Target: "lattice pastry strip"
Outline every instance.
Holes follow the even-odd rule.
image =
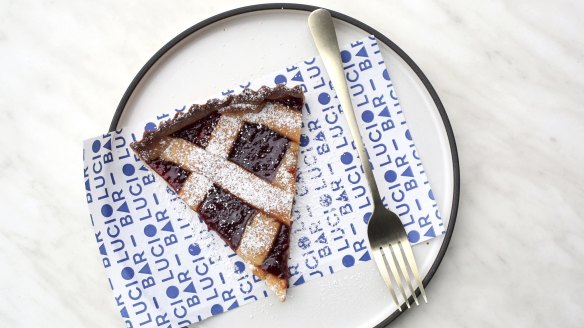
[[[239,116],[226,114],[220,117],[212,133],[209,143],[206,148],[207,151],[223,158],[227,158],[231,150],[232,146],[237,138],[240,130],[244,123]]]
[[[260,212],[255,215],[247,225],[236,253],[243,258],[243,259],[252,264],[259,267],[263,264],[269,253],[274,240],[276,238],[281,226],[279,222]]]
[[[202,175],[191,172],[189,176],[184,183],[178,192],[178,194],[181,198],[189,207],[195,211],[197,211],[200,205],[203,201],[211,188],[212,188],[213,184],[209,179]]]
[[[145,162],[173,188],[188,206],[197,211],[210,229],[215,231],[241,258],[252,265],[254,273],[264,280],[282,301],[285,297],[289,275],[287,264],[290,238],[291,211],[295,188],[295,180],[301,122],[301,113],[304,99],[300,87],[290,89],[280,85],[273,88],[262,87],[257,91],[245,90],[239,95],[211,101],[204,105],[193,105],[189,111],[161,124],[157,130],[145,132],[143,139],[132,144],[132,147]]]

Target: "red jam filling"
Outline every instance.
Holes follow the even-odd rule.
[[[268,181],[272,181],[276,175],[277,169],[288,147],[289,141],[287,138],[262,125],[256,124],[245,123],[241,130],[237,139],[229,155],[228,159],[238,164],[242,167],[258,176]]]
[[[188,141],[193,143],[203,148],[206,148],[209,142],[209,140],[218,120],[221,115],[217,113],[214,113],[172,134],[173,137],[181,138]]]
[[[226,191],[214,186],[209,192],[199,208],[198,212],[211,230],[215,230],[226,243],[233,249],[237,249],[248,221],[249,221],[257,211],[235,196]]]

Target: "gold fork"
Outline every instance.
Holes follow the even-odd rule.
[[[390,290],[394,303],[401,312],[402,308],[395,291],[393,285],[396,284],[408,308],[410,308],[410,304],[406,295],[402,281],[403,277],[416,304],[420,305],[413,287],[410,273],[412,274],[426,304],[427,298],[417,267],[413,253],[404,228],[398,216],[383,205],[359,131],[343,70],[338,43],[331,15],[326,9],[319,9],[312,12],[307,21],[317,48],[331,79],[352,134],[373,199],[374,209],[368,223],[368,237],[374,258],[383,279]]]

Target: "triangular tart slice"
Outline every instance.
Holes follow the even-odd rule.
[[[193,105],[186,113],[178,113],[174,118],[161,123],[156,130],[145,132],[142,139],[130,145],[145,163],[168,183],[188,206],[199,214],[210,230],[215,231],[243,260],[252,265],[252,272],[264,280],[281,301],[285,299],[289,276],[288,263],[292,204],[296,189],[296,171],[304,97],[301,87],[288,88],[282,85],[271,88],[263,86],[256,91],[245,89],[242,93],[208,101],[202,105]]]

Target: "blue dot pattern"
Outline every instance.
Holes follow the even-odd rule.
[[[372,212],[368,212],[363,216],[363,220],[365,224],[368,224],[370,219],[372,215]]]
[[[112,206],[108,204],[104,204],[101,208],[101,214],[105,217],[107,218],[112,216],[113,212],[113,210]]]
[[[122,275],[123,279],[128,280],[132,279],[134,276],[134,270],[130,267],[125,267],[121,272],[121,277]]]
[[[300,139],[300,143],[299,143],[301,147],[305,147],[309,145],[310,140],[306,135],[302,134],[301,133]]]
[[[329,103],[330,103],[331,98],[329,94],[324,92],[322,93],[320,93],[318,97],[318,100],[320,104],[325,105]]]
[[[397,177],[397,173],[396,172],[392,170],[387,170],[384,175],[384,179],[388,182],[391,182],[389,183],[396,181]]]
[[[347,165],[352,163],[353,161],[353,155],[351,153],[347,152],[346,152],[342,154],[340,158],[342,163]]]
[[[390,79],[390,77],[387,69],[386,68],[383,72],[383,77],[384,79],[389,81]]]
[[[413,231],[409,231],[407,235],[408,235],[408,238],[411,243],[415,243],[419,241],[420,237],[420,235],[418,231],[412,230]]]
[[[408,140],[412,141],[412,137],[410,132],[411,131],[407,130],[406,129],[405,136]]]
[[[169,298],[174,299],[179,296],[179,289],[175,286],[169,286],[166,291],[166,294]]]
[[[157,125],[155,123],[151,122],[150,122],[145,125],[145,130],[148,131],[152,131],[157,129]]]
[[[153,318],[164,313],[168,322],[165,327],[183,327],[271,295],[263,281],[251,274],[246,264],[200,221],[177,197],[175,193],[166,189],[128,146],[146,131],[156,129],[159,123],[185,111],[189,106],[178,107],[156,115],[140,129],[123,129],[105,134],[84,143],[84,177],[86,198],[91,214],[89,222],[94,226],[99,256],[107,274],[109,284],[117,298],[118,309],[128,323],[141,328],[157,327],[155,321],[143,324],[147,315]],[[256,89],[262,85],[283,84],[302,87],[306,96],[298,154],[300,164],[296,172],[297,188],[294,217],[296,228],[291,243],[290,286],[299,286],[310,280],[370,261],[371,257],[365,238],[372,208],[358,157],[337,98],[324,68],[317,58],[311,58],[256,80],[243,83],[222,91],[216,98],[238,93],[246,87]],[[384,203],[402,218],[410,241],[415,244],[443,234],[445,229],[422,165],[391,80],[375,39],[371,37],[355,41],[342,49],[341,54],[361,131]],[[130,305],[138,303],[146,305],[142,313]]]
[[[274,79],[274,83],[277,84],[285,84],[287,81],[287,79],[285,75],[279,74]]]
[[[194,243],[194,244],[189,245],[188,249],[189,253],[193,256],[196,256],[200,254],[201,252],[200,246],[198,244]]]
[[[220,304],[216,304],[211,307],[211,312],[214,316],[215,315],[219,314],[223,312],[223,308]]]
[[[92,145],[92,151],[95,153],[99,152],[99,151],[101,147],[101,142],[99,140],[95,140]]]
[[[361,117],[364,122],[369,123],[373,121],[375,117],[372,111],[368,110],[366,110],[362,112]]]
[[[243,273],[245,269],[245,264],[241,261],[236,261],[235,264],[234,272],[237,273]]]
[[[343,63],[348,63],[351,59],[352,56],[350,52],[346,50],[342,50],[344,51],[341,51],[341,58]]]
[[[156,226],[149,224],[144,229],[144,234],[149,237],[152,237],[156,235],[157,231]]]
[[[125,176],[131,176],[135,173],[135,169],[133,165],[128,163],[124,165],[122,170]]]
[[[298,246],[302,249],[305,250],[309,248],[311,243],[309,238],[305,236],[304,236],[300,238],[298,242]]]
[[[353,256],[349,255],[345,255],[342,259],[342,262],[345,267],[350,267],[354,265],[355,264],[355,260]]]

